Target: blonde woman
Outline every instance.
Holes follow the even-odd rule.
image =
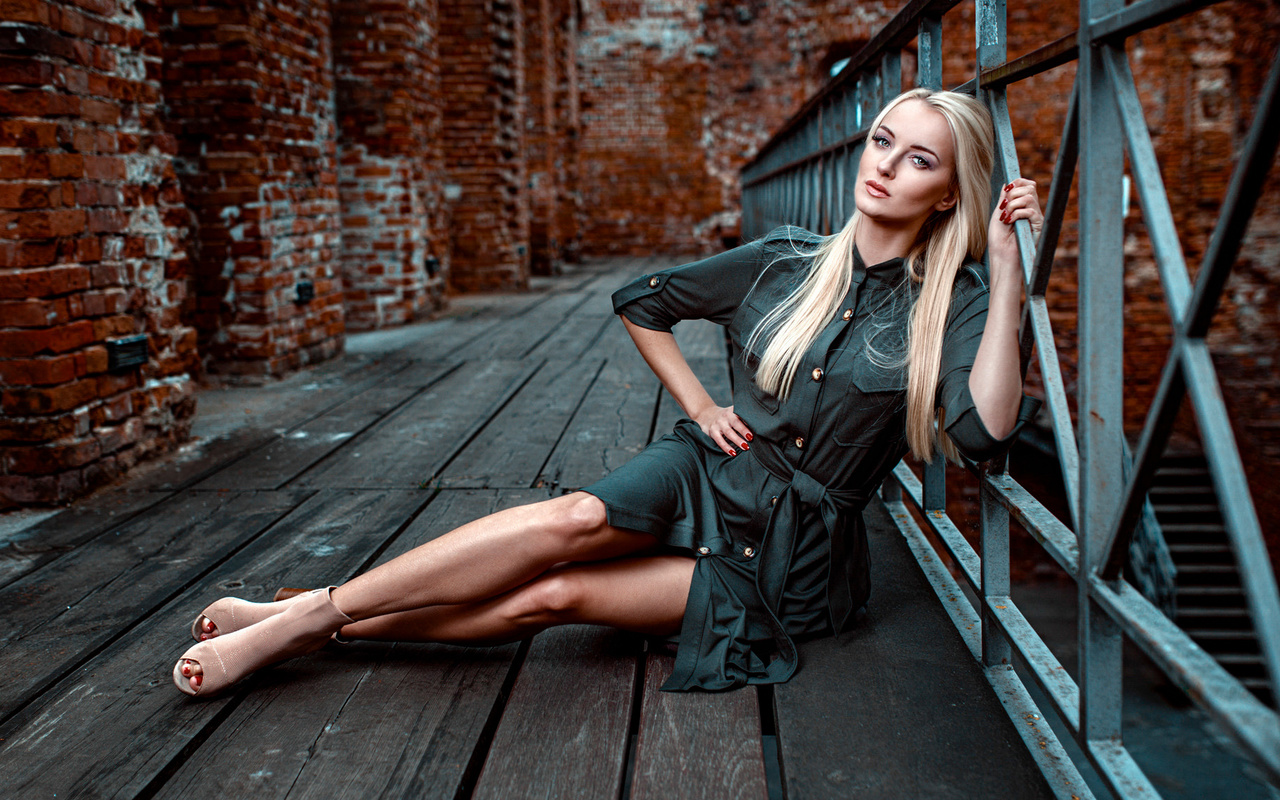
[[[793,638],[842,631],[868,598],[869,573],[861,510],[875,488],[907,450],[926,460],[954,449],[978,461],[1004,451],[1032,406],[1022,400],[1017,344],[1021,283],[1012,223],[1026,218],[1037,231],[1042,221],[1034,182],[1022,179],[1003,187],[988,222],[994,133],[985,108],[968,96],[915,89],[891,101],[875,120],[858,166],[855,214],[838,234],[824,238],[790,226],[722,255],[641,278],[615,293],[614,306],[646,361],[689,417],[626,465],[582,491],[473,521],[346,583],[270,604],[225,598],[206,608],[191,626],[197,643],[173,667],[179,690],[202,697],[215,694],[263,666],[318,649],[336,632],[343,637],[483,644],[518,640],[555,624],[591,622],[676,640],[676,666],[664,689],[715,689],[788,680],[798,664]],[[669,330],[686,318],[706,318],[726,326],[733,346],[734,405],[718,407],[688,366]],[[988,251],[989,273],[977,262]]]

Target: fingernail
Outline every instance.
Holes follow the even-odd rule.
[[[730,449],[729,451],[729,455],[732,456],[736,456],[737,454],[736,450]]]
[[[748,442],[752,441],[753,439],[753,435],[749,432],[748,432],[745,437]]]
[[[748,445],[744,442],[740,443],[740,447],[744,450],[748,450],[749,449]]]
[[[1001,201],[999,208],[1000,206],[1001,210],[1007,206],[1008,199],[1007,198]]]
[[[1010,184],[1009,182],[1005,187],[1005,191],[1008,191],[1012,189],[1014,185],[1011,181]]]

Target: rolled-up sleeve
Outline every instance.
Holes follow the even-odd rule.
[[[1023,395],[1015,426],[1007,436],[995,438],[982,422],[969,389],[969,378],[987,319],[988,295],[985,286],[972,286],[962,290],[960,283],[969,277],[962,275],[957,283],[943,344],[937,401],[944,411],[945,431],[962,455],[975,462],[989,460],[1006,452],[1016,439],[1023,426],[1035,416],[1040,404],[1039,400]]]
[[[722,325],[727,325],[757,279],[762,269],[762,242],[756,241],[696,262],[644,275],[619,289],[612,296],[614,311],[639,326],[653,330],[670,331],[677,321],[684,319],[707,319]]]

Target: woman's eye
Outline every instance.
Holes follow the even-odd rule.
[[[912,158],[913,163],[917,166],[925,168],[930,168],[931,166],[930,162],[922,156],[918,155],[913,155]]]
[[[881,135],[877,135],[873,137],[873,141],[878,147],[884,148],[889,146],[889,142],[887,138]]]

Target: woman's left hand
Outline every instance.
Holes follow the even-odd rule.
[[[1021,218],[1030,222],[1033,237],[1038,238],[1044,219],[1040,208],[1036,182],[1026,178],[1019,178],[1002,188],[989,226],[988,239],[988,254],[994,280],[1000,270],[1015,270],[1019,264],[1018,248],[1014,231],[1014,223]],[[1022,278],[1019,273],[1019,285]]]

